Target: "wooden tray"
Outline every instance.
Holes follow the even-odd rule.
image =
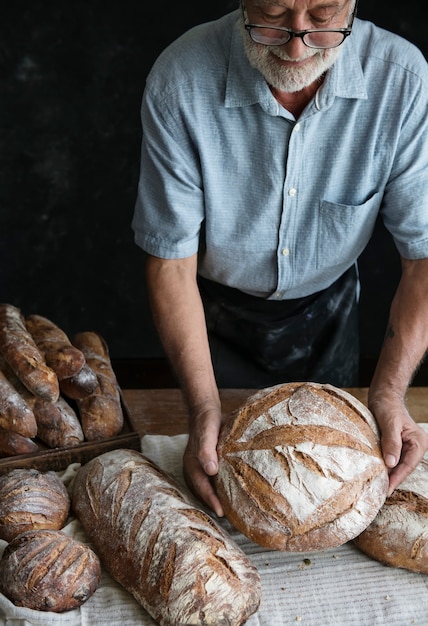
[[[105,452],[119,448],[128,448],[141,451],[141,437],[137,431],[134,424],[129,410],[121,393],[121,401],[124,418],[124,425],[120,434],[113,438],[89,442],[84,442],[76,446],[68,448],[48,448],[41,443],[39,452],[23,455],[19,455],[0,458],[0,475],[12,469],[23,468],[32,468],[42,471],[46,471],[50,470],[57,471],[65,469],[69,465],[73,463],[79,463],[84,464],[91,459]]]

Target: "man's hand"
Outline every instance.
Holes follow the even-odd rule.
[[[416,467],[423,457],[428,447],[428,435],[411,417],[405,405],[405,396],[414,374],[425,356],[428,345],[428,258],[411,260],[401,257],[402,275],[391,305],[389,321],[384,341],[368,394],[368,406],[376,418],[381,431],[381,440],[382,450],[386,465],[390,470],[390,482],[389,495]]]
[[[369,407],[375,416],[381,431],[381,446],[385,463],[389,469],[389,496],[397,486],[415,469],[428,449],[428,435],[411,417],[403,401],[399,402],[395,398],[395,401],[376,402]]]
[[[211,411],[192,420],[188,443],[183,456],[183,468],[185,480],[193,494],[208,506],[221,518],[224,514],[222,507],[213,487],[212,477],[216,475],[218,470],[218,459],[216,450],[222,418],[221,413],[217,411]]]

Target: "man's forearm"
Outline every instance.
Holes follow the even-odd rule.
[[[154,321],[166,353],[176,373],[191,416],[211,409],[220,410],[220,401],[213,371],[203,308],[196,280],[196,256],[187,259],[173,260],[165,260],[148,256],[146,264],[146,273],[149,296]]]
[[[377,397],[382,396],[384,402],[385,394],[389,394],[393,397],[404,398],[408,387],[424,356],[428,345],[428,258],[416,261],[409,261],[403,260],[403,272],[391,308],[388,326],[377,366],[372,382],[369,394],[369,402],[376,402]]]

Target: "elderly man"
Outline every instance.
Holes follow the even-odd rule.
[[[428,73],[425,58],[411,43],[368,22],[355,18],[356,0],[243,0],[239,8],[215,21],[197,26],[184,34],[161,54],[148,76],[142,107],[143,137],[140,182],[133,224],[137,244],[147,253],[147,282],[154,319],[167,354],[175,369],[189,410],[189,440],[184,457],[184,474],[191,490],[219,515],[223,513],[210,478],[218,471],[216,448],[222,417],[218,386],[261,387],[288,381],[309,380],[343,386],[355,386],[358,360],[357,306],[358,302],[357,259],[369,240],[379,213],[392,236],[402,259],[402,275],[393,301],[383,346],[369,392],[369,405],[380,426],[384,459],[390,470],[391,491],[414,469],[428,447],[428,437],[410,417],[405,404],[406,391],[428,347]]]

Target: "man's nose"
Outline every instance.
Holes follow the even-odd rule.
[[[307,48],[300,37],[292,37],[292,39],[288,42],[282,46],[289,56],[290,58],[294,59],[298,59],[305,56],[307,52]]]

